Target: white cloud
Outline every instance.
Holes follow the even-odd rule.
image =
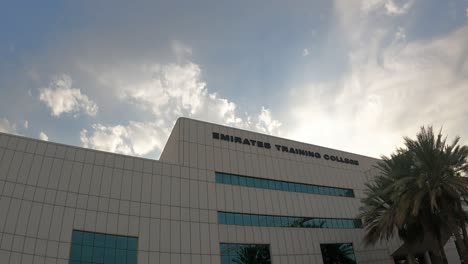
[[[271,111],[262,107],[262,109],[259,115],[258,114],[257,122],[255,125],[256,130],[262,133],[278,135],[278,134],[280,134],[279,128],[280,129],[282,124],[277,120],[273,119],[272,114],[271,116]]]
[[[16,124],[10,122],[8,119],[4,118],[0,118],[0,132],[8,133],[13,134],[18,134],[17,128]]]
[[[369,12],[381,7],[385,5],[386,1],[387,0],[361,0],[360,3],[361,1],[360,9],[365,12]],[[349,3],[351,4],[356,7],[356,3]],[[348,2],[345,0],[344,0],[344,2]]]
[[[410,9],[414,3],[414,0],[409,0],[399,5],[393,0],[389,0],[385,3],[385,7],[388,15],[399,15],[406,14]]]
[[[43,132],[41,131],[39,134],[39,139],[44,141],[48,141],[49,139],[47,135]]]
[[[390,153],[397,146],[401,144],[403,135],[413,136],[421,125],[432,124],[437,127],[441,126],[452,135],[466,133],[468,129],[468,91],[466,85],[468,81],[468,24],[458,30],[430,41],[404,41],[404,30],[400,29],[394,37],[399,40],[389,44],[383,41],[391,36],[392,32],[375,30],[371,36],[363,40],[368,44],[351,46],[349,70],[343,77],[335,82],[305,84],[298,89],[297,96],[291,99],[289,115],[290,119],[285,127],[296,127],[284,132],[287,137],[331,147],[374,156]],[[357,30],[370,31],[365,27]],[[357,24],[349,24],[350,29]]]
[[[400,27],[399,27],[397,32],[395,34],[394,39],[394,43],[401,42],[401,41],[405,41],[406,39],[406,32],[404,28]]]
[[[309,51],[306,47],[302,52],[302,56],[306,57],[307,56],[309,55]]]
[[[65,113],[73,113],[76,117],[78,113],[82,112],[91,116],[95,116],[98,111],[98,106],[85,95],[81,93],[80,89],[72,88],[72,80],[70,76],[66,75],[61,75],[61,76],[54,78],[47,88],[39,88],[39,99],[49,107],[53,116],[59,116]]]
[[[127,120],[116,125],[96,124],[89,130],[83,130],[81,134],[81,141],[84,146],[109,151],[141,156],[156,153],[162,149],[177,118],[183,116],[236,127],[260,131],[264,133],[279,134],[281,123],[272,117],[270,110],[262,108],[257,115],[239,114],[237,104],[215,93],[210,93],[206,87],[199,65],[192,62],[187,61],[182,63],[162,65],[158,64],[138,66],[127,66],[123,68],[116,68],[104,71],[96,76],[102,85],[113,88],[121,101],[129,102],[144,112],[146,119],[159,121],[145,121]]]
[[[361,0],[360,10],[365,13],[369,13],[384,8],[386,14],[394,16],[397,15],[401,15],[405,14],[410,10],[414,3],[414,0]],[[355,5],[356,3],[352,1],[351,5]]]
[[[130,121],[128,125],[123,125],[105,126],[101,124],[96,124],[92,126],[93,131],[89,132],[85,129],[81,131],[80,136],[81,141],[84,147],[87,147],[107,151],[131,155],[143,156],[155,150],[161,150],[163,147],[169,131],[156,122],[147,122],[149,123]]]

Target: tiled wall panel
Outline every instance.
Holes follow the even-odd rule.
[[[304,144],[258,134],[181,118],[176,125],[166,147],[164,162],[131,157],[17,137],[0,133],[0,221],[0,263],[68,263],[71,235],[73,229],[138,237],[138,263],[220,263],[219,243],[261,243],[270,244],[273,263],[322,263],[319,243],[344,242],[353,242],[359,263],[392,263],[385,245],[377,245],[372,248],[363,248],[361,241],[363,230],[306,229],[217,225],[217,211],[279,215],[354,218],[358,212],[359,202],[366,177],[363,173],[375,160],[357,155],[363,166],[352,166],[254,147],[213,140],[211,136],[212,131],[303,148]],[[215,183],[215,171],[279,180],[353,188],[357,198],[337,197],[252,188]],[[321,152],[334,153],[331,149],[316,147]]]

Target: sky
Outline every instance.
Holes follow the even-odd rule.
[[[374,157],[388,155],[403,144],[403,136],[413,137],[422,125],[432,125],[451,138],[459,135],[463,144],[468,144],[468,0],[411,0],[217,1],[19,1],[1,2],[0,15],[0,131],[67,144],[149,158],[158,159],[177,117],[187,117],[277,136]]]

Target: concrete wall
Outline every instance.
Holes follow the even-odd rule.
[[[206,171],[195,168],[185,169],[167,163],[107,153],[0,134],[0,263],[68,263],[72,230],[76,229],[123,235],[138,236],[138,263],[219,263],[219,234],[216,213],[216,206],[213,202],[216,198],[214,191],[214,178]],[[206,191],[209,185],[212,191]]]
[[[138,263],[220,263],[219,242],[271,244],[272,263],[322,263],[320,243],[353,243],[358,263],[392,263],[390,247],[384,243],[366,249],[361,242],[364,233],[363,229],[316,229],[237,226],[217,225],[217,211],[293,216],[352,218],[357,216],[365,182],[369,177],[366,173],[374,163],[375,159],[316,146],[188,119],[179,119],[177,124],[159,161],[137,158],[51,143],[4,134],[0,135],[0,263],[68,263],[72,230],[76,229],[138,237]],[[354,189],[356,198],[338,197],[242,187],[215,183],[215,171],[265,178]],[[212,132],[227,134],[324,153],[340,155],[359,160],[359,166],[320,159],[213,139]]]

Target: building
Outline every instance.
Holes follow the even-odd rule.
[[[159,160],[152,160],[69,146],[6,134],[0,134],[0,263],[180,263],[205,264],[232,263],[233,258],[257,258],[259,262],[279,264],[334,263],[332,258],[343,257],[350,263],[394,263],[395,252],[403,252],[401,243],[396,240],[368,247],[361,244],[364,231],[357,217],[365,183],[370,179],[372,167],[376,159],[359,155],[242,130],[184,118],[177,121]],[[449,263],[460,263],[453,242],[449,241],[446,247]]]

